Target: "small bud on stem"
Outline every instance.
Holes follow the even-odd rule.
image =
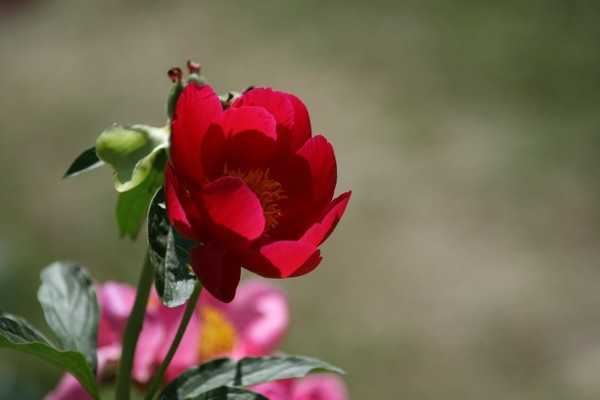
[[[181,83],[182,77],[183,77],[183,73],[181,69],[177,67],[173,67],[175,68],[171,68],[168,72],[168,76],[173,83],[178,82],[176,83]]]
[[[193,61],[194,60],[188,60],[187,63],[187,67],[190,75],[191,74],[195,74],[193,73],[200,75],[201,73],[201,64]]]

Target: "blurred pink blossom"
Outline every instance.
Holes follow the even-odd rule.
[[[246,281],[240,286],[237,296],[231,303],[224,303],[216,299],[207,291],[203,291],[198,302],[197,311],[193,316],[183,337],[180,345],[166,373],[166,378],[169,382],[186,369],[211,359],[225,356],[237,359],[247,356],[258,356],[271,354],[278,346],[286,332],[289,324],[289,307],[285,293],[265,281]],[[159,351],[155,361],[157,365],[163,360],[171,343],[183,314],[185,307],[167,308],[161,305],[153,293],[150,309],[154,305],[165,326],[169,329],[163,346]]]
[[[271,400],[348,400],[347,391],[345,385],[341,379],[335,375],[325,374],[318,374],[314,375],[310,375],[301,379],[294,380],[292,379],[265,383],[251,387],[250,389],[261,394]]]
[[[257,356],[270,354],[274,351],[286,332],[289,324],[289,307],[284,293],[269,283],[258,281],[250,281],[241,285],[235,300],[228,304],[218,301],[207,292],[203,291],[198,302],[197,311],[193,315],[179,347],[166,373],[166,380],[170,381],[184,370],[210,359],[225,356],[236,358],[253,355]],[[165,357],[186,307],[168,308],[160,303],[156,294],[152,292],[147,309],[143,329],[138,340],[132,374],[135,381],[142,384],[148,383],[153,373]],[[120,357],[123,334],[135,297],[135,289],[125,284],[109,282],[98,286],[98,296],[101,313],[98,334],[98,374],[99,380],[106,373],[114,369]],[[91,398],[72,375],[66,373],[55,389],[46,396],[45,400],[86,400]]]
[[[108,282],[102,285],[97,285],[98,300],[101,311],[98,332],[98,367],[97,376],[102,377],[106,371],[113,370],[118,362],[121,353],[122,339],[127,321],[132,308],[135,297],[135,289],[127,285],[113,282]],[[156,352],[164,339],[165,331],[157,316],[153,313],[146,313],[143,330],[137,348]],[[72,375],[65,374],[56,388],[45,397],[46,400],[86,400],[92,398]],[[136,351],[133,374],[135,379],[144,374],[147,369],[145,365],[146,361],[146,351]]]

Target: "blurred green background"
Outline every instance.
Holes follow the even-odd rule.
[[[293,323],[284,351],[320,357],[344,368],[352,400],[379,399],[600,399],[600,206],[600,2],[593,0],[498,1],[470,0],[374,0],[367,2],[308,0],[221,1],[5,0],[0,2],[0,307],[45,326],[35,298],[41,268],[57,258],[82,261],[98,280],[118,279],[135,283],[144,249],[143,238],[134,244],[118,239],[114,215],[115,194],[108,167],[65,182],[60,178],[73,158],[113,122],[161,124],[165,123],[166,71],[190,58],[203,62],[205,76],[220,93],[254,84],[296,93],[310,109],[314,131],[326,134],[336,149],[339,173],[338,191],[355,191],[345,217],[323,249],[325,260],[312,275],[279,282],[290,294]],[[0,352],[0,399],[39,399],[55,384],[62,371],[36,359],[5,350]]]

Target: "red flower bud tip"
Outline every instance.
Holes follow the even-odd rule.
[[[201,68],[201,64],[193,61],[192,60],[188,60],[187,63],[187,67],[190,75],[195,73],[199,75],[200,75]]]
[[[181,69],[177,67],[173,67],[175,68],[171,68],[168,72],[168,76],[173,83],[178,82],[180,84],[183,76],[183,73]]]

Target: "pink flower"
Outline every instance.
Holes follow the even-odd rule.
[[[311,375],[301,379],[270,382],[265,383],[251,387],[252,390],[261,394],[271,400],[348,400],[347,390],[342,380],[338,377],[334,375],[324,374]]]
[[[122,340],[129,315],[132,309],[136,290],[128,285],[112,282],[108,282],[97,286],[98,299],[100,308],[100,316],[98,334],[98,347],[97,351],[98,361],[97,375],[99,383],[105,373],[115,369],[121,354]],[[149,366],[152,359],[148,359],[148,354],[154,354],[163,343],[165,335],[165,329],[155,313],[146,313],[143,329],[138,342],[134,363],[133,378],[139,381],[144,381],[148,379],[152,371]],[[87,400],[92,398],[71,374],[65,374],[56,388],[45,397],[46,400]]]
[[[167,382],[171,380],[188,368],[214,358],[223,357],[241,358],[247,356],[258,356],[270,354],[275,350],[286,332],[289,324],[289,306],[284,293],[267,282],[261,281],[249,281],[242,284],[235,299],[230,303],[224,303],[214,298],[208,291],[203,291],[198,302],[197,311],[192,318],[180,345],[166,373]],[[176,331],[184,311],[184,306],[172,309],[160,306],[158,312],[165,326],[170,327],[164,345],[157,354],[156,365],[160,363],[165,356]]]
[[[272,353],[285,333],[289,323],[289,312],[287,300],[283,292],[265,282],[251,281],[241,285],[235,302],[227,304],[221,303],[207,292],[203,292],[179,348],[166,373],[166,380],[170,381],[184,370],[212,358],[224,356],[239,358],[249,355],[264,355]],[[104,373],[115,368],[120,356],[124,330],[135,299],[135,289],[127,285],[109,282],[98,286],[98,295],[101,312],[98,335],[98,375],[100,384]],[[153,373],[164,358],[172,341],[186,306],[171,309],[161,305],[154,292],[149,301],[142,331],[138,340],[132,374],[135,381],[143,384],[149,382]],[[46,396],[46,400],[86,400],[92,398],[71,374],[65,374],[57,387]]]

